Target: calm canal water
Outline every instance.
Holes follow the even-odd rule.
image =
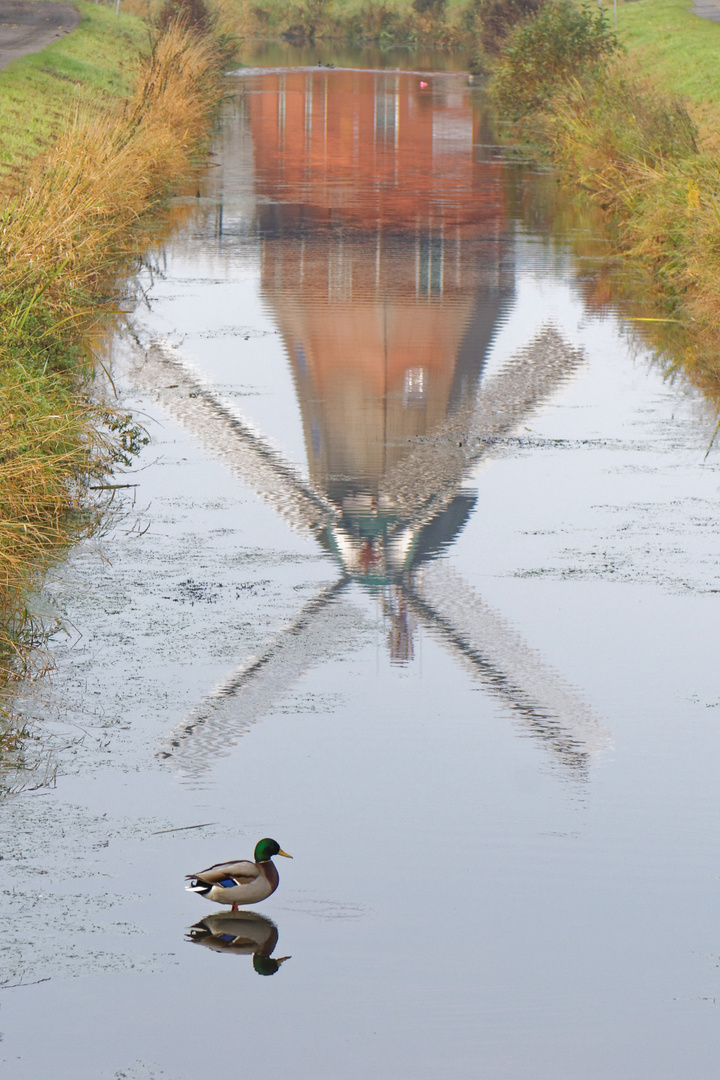
[[[24,791],[2,804],[0,1060],[11,1080],[182,1080],[231,1071],[276,1080],[485,1077],[495,1080],[693,1080],[714,1076],[720,1051],[720,677],[715,653],[720,609],[720,479],[712,410],[684,383],[669,384],[613,314],[589,311],[571,258],[561,243],[534,232],[518,212],[548,180],[505,160],[467,76],[409,58],[406,71],[266,66],[291,61],[271,53],[233,79],[213,164],[173,238],[149,256],[131,332],[114,344],[114,382],[153,440],[121,483],[133,484],[106,533],[50,579],[44,603],[63,620],[53,642],[58,675],[22,702],[59,767],[57,788]],[[294,862],[279,859],[280,887],[262,906],[233,915],[183,890],[183,876],[222,859],[248,857],[261,836],[275,837]]]

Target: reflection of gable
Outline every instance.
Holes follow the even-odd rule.
[[[294,367],[297,394],[303,420],[310,473],[314,483],[339,503],[347,492],[361,489],[376,493],[384,476],[405,458],[416,441],[441,427],[463,393],[475,393],[487,349],[505,303],[473,309],[472,299],[442,307],[409,302],[357,302],[344,307],[309,301],[298,303],[275,298],[273,305]]]
[[[274,311],[292,364],[304,427],[309,469],[314,482],[340,504],[348,493],[363,489],[376,493],[384,475],[406,456],[414,441],[440,429],[454,409],[476,393],[487,351],[515,291],[512,273],[505,264],[504,245],[498,236],[490,240],[483,231],[446,237],[399,234],[369,236],[352,230],[317,229],[299,242],[292,213],[290,230],[283,230],[284,208],[277,208],[270,237],[261,234],[263,291]]]

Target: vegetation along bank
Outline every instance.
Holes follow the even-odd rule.
[[[42,629],[30,613],[27,598],[50,562],[95,527],[108,469],[131,453],[141,433],[92,391],[96,365],[92,344],[98,332],[113,319],[124,274],[130,273],[173,186],[182,182],[202,153],[222,91],[222,73],[231,57],[232,45],[194,3],[191,19],[175,5],[161,10],[153,25],[96,4],[79,3],[80,28],[43,52],[15,62],[0,74],[0,267],[0,687],[27,671]]]
[[[720,275],[720,160],[718,154],[720,123],[720,26],[693,16],[685,0],[645,0],[620,6],[619,32],[596,6],[580,8],[565,0],[487,0],[485,24],[481,27],[479,64],[491,72],[490,91],[512,138],[525,142],[557,166],[561,181],[600,207],[605,216],[620,271],[615,284],[620,295],[654,297],[655,311],[646,311],[643,330],[670,367],[682,365],[714,400],[720,403]]]

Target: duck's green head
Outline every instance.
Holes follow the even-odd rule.
[[[292,957],[275,958],[262,956],[259,954],[253,954],[253,966],[255,970],[259,975],[268,976],[275,974],[283,963]]]
[[[274,855],[280,855],[285,857],[292,858],[292,856],[282,850],[279,845],[274,839],[268,838],[264,838],[257,843],[254,854],[254,858],[256,862],[269,861]]]

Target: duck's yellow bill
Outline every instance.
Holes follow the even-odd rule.
[[[282,850],[279,850],[277,854],[292,859],[293,857],[287,853]]]

